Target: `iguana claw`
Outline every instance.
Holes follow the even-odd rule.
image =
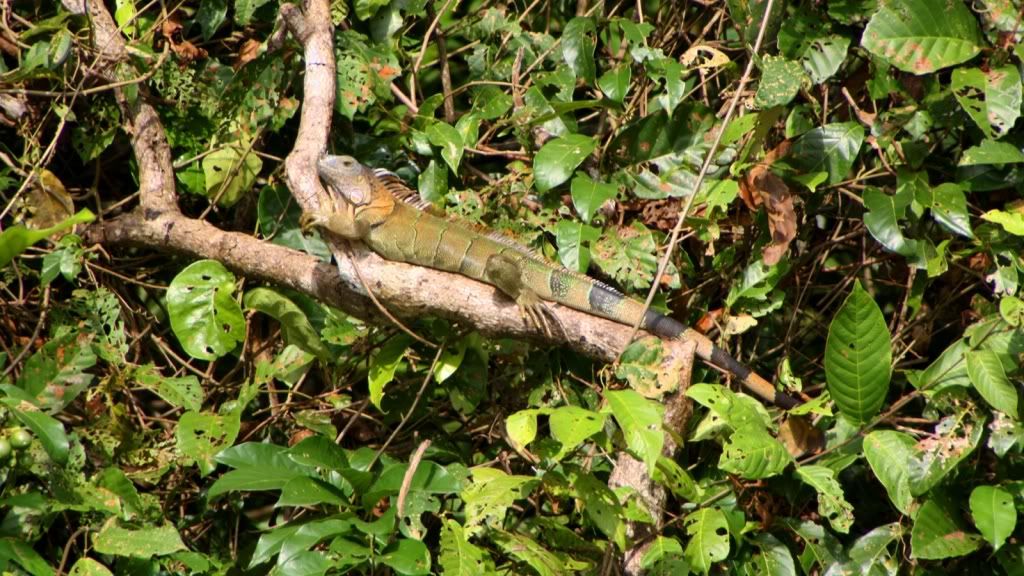
[[[555,333],[552,329],[552,324],[557,327],[559,331],[564,333],[564,330],[559,319],[548,306],[548,305],[531,292],[522,292],[516,300],[521,315],[525,323],[529,326],[539,329],[548,337],[554,337]]]

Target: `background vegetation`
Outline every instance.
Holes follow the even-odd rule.
[[[611,368],[563,348],[483,336],[468,326],[430,317],[409,322],[413,331],[442,346],[432,349],[385,323],[367,323],[279,284],[235,275],[215,259],[194,260],[167,249],[89,242],[90,234],[139,206],[139,158],[131,153],[140,129],[124,113],[142,101],[156,108],[171,146],[178,204],[187,216],[330,260],[329,246],[298,229],[299,209],[282,177],[303,101],[301,44],[272,42],[280,4],[269,0],[120,1],[108,6],[131,58],[104,72],[94,22],[75,2],[4,2],[0,11],[0,569],[20,573],[369,574],[767,573],[772,574],[1023,573],[1024,549],[1016,519],[1024,504],[1019,398],[1024,354],[1024,234],[1021,6],[1009,0],[664,1],[336,0],[331,7],[338,72],[331,150],[398,173],[428,202],[457,218],[503,231],[569,268],[586,271],[641,298],[656,285],[656,307],[716,337],[739,357],[808,402],[782,419],[699,365],[686,392],[694,413],[682,427],[661,426],[678,374],[661,369],[661,346],[642,339]],[[611,481],[620,451],[634,455],[668,500],[663,509],[651,509],[644,487]],[[663,274],[657,265],[673,230],[683,232]],[[666,438],[681,449],[662,455]]]

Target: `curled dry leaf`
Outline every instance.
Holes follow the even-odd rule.
[[[791,143],[787,139],[767,153],[763,162],[753,167],[745,176],[741,183],[741,192],[748,206],[763,204],[767,212],[772,241],[763,251],[763,262],[768,265],[773,265],[779,262],[788,250],[790,244],[796,236],[797,220],[794,205],[794,197],[787,184],[770,170],[771,164],[788,153]]]
[[[205,49],[198,47],[181,37],[181,33],[183,26],[180,22],[176,13],[168,16],[161,26],[161,34],[169,44],[170,48],[178,58],[181,66],[184,66],[195,60],[206,58],[208,53]]]

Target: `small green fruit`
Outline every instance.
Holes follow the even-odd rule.
[[[10,443],[15,449],[20,450],[29,446],[33,438],[32,434],[27,430],[21,428],[17,428],[12,431],[10,435]]]
[[[10,442],[5,438],[0,438],[0,460],[6,460],[10,455],[12,451],[12,446]]]

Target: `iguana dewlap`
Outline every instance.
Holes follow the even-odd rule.
[[[419,265],[455,273],[493,285],[517,302],[527,321],[549,332],[549,318],[555,319],[544,302],[554,302],[627,325],[633,325],[642,314],[641,328],[660,337],[695,342],[697,356],[736,375],[747,388],[759,396],[787,409],[799,403],[791,397],[776,391],[772,384],[737,361],[703,335],[668,317],[644,308],[643,304],[591,278],[550,263],[521,246],[474,231],[457,223],[441,218],[413,205],[417,196],[397,176],[385,171],[371,170],[349,156],[324,156],[318,163],[319,176],[330,193],[331,205],[323,206],[321,212],[304,216],[306,220],[346,239],[359,240],[385,259]]]

